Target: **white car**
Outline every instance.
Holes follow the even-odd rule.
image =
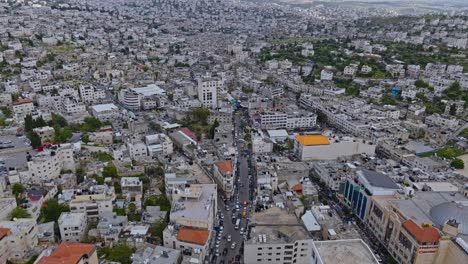
[[[244,228],[243,227],[241,228],[239,233],[241,234],[239,235],[243,235],[244,231]]]
[[[236,242],[233,242],[231,246],[231,249],[235,249],[236,245]]]
[[[227,242],[231,242],[231,235],[228,235],[227,240]]]

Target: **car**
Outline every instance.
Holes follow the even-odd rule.
[[[222,226],[219,227],[221,231],[225,228]]]
[[[219,251],[218,253],[217,251],[215,254],[216,257],[219,257],[220,255]]]
[[[236,242],[233,242],[231,246],[231,249],[235,249],[236,247]]]
[[[228,235],[227,240],[227,242],[231,242],[232,238],[231,235]]]
[[[221,219],[224,219],[224,215],[222,213],[221,215]]]
[[[241,228],[239,233],[241,234],[239,235],[243,235],[244,231],[244,228],[243,227]]]
[[[228,248],[224,248],[223,253],[222,253],[224,257],[227,253],[228,251]]]

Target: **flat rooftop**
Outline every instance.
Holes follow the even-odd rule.
[[[209,217],[212,204],[212,200],[216,199],[217,191],[217,184],[203,184],[201,185],[192,185],[195,191],[200,194],[198,198],[190,199],[192,198],[182,198],[178,201],[174,202],[171,210],[170,217],[172,219],[197,219],[206,221]]]
[[[360,239],[353,239],[349,240],[340,240],[318,241],[314,241],[314,245],[319,253],[321,259],[323,263],[328,264],[377,264],[378,262],[374,255],[367,245]]]

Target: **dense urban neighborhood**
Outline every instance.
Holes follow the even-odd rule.
[[[440,5],[427,0],[415,1],[414,6],[399,0],[377,4],[357,0],[355,7],[347,1],[183,0],[0,0],[0,209],[0,264],[231,264],[455,264],[468,263],[468,5],[462,1]]]

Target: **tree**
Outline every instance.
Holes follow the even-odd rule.
[[[73,136],[72,130],[68,127],[61,128],[57,126],[55,128],[54,126],[55,134],[54,138],[55,142],[63,143]]]
[[[170,211],[171,207],[170,201],[165,197],[163,196],[150,196],[145,199],[144,204],[143,202],[144,207],[151,206],[160,206],[161,211]]]
[[[99,256],[107,260],[121,263],[122,264],[131,264],[132,262],[131,255],[132,257],[133,251],[129,246],[125,245],[118,245],[111,248],[109,247],[105,247],[101,249],[98,253]]]
[[[464,169],[464,161],[461,159],[457,158],[453,160],[450,164],[450,166],[456,169]]]
[[[171,93],[170,92],[167,96],[169,101],[173,101],[174,97],[175,96]]]
[[[20,207],[16,207],[10,214],[10,219],[12,220],[16,218],[31,218],[31,216],[29,212],[25,209]]]
[[[114,178],[118,177],[117,169],[116,168],[113,164],[109,163],[106,167],[103,168],[102,176],[105,178],[110,177],[110,178]]]
[[[84,123],[81,125],[80,130],[83,131],[90,132],[94,132],[101,128],[102,124],[100,120],[94,117],[87,117],[84,119]]]
[[[36,133],[31,131],[31,132],[28,133],[27,136],[31,143],[32,148],[37,149],[41,144],[41,140],[40,136]]]
[[[132,214],[134,214],[136,211],[136,205],[133,203],[129,203],[127,209],[128,207],[128,211]]]
[[[162,242],[163,238],[163,232],[166,227],[167,227],[167,223],[168,222],[160,220],[162,221],[156,222],[151,224],[148,231],[151,235],[155,236],[161,239]]]
[[[52,198],[44,203],[41,209],[41,212],[39,218],[40,219],[44,222],[52,222],[52,221],[56,222],[59,218],[63,211],[64,212],[68,212],[70,211],[68,207],[64,205],[59,204],[57,199],[56,198]]]
[[[210,128],[210,132],[209,137],[210,139],[214,139],[216,129],[219,125],[219,123],[217,119],[216,118],[213,124]]]
[[[210,112],[208,109],[199,107],[201,108],[197,108],[192,111],[191,115],[195,122],[198,122],[202,124],[202,125],[206,125],[208,120],[209,114],[210,116]]]
[[[16,196],[14,197],[18,198],[24,193],[25,189],[20,183],[15,183],[12,187],[12,193]]]
[[[81,167],[80,167],[76,169],[76,179],[78,184],[84,181],[84,177],[86,174],[85,169]]]

